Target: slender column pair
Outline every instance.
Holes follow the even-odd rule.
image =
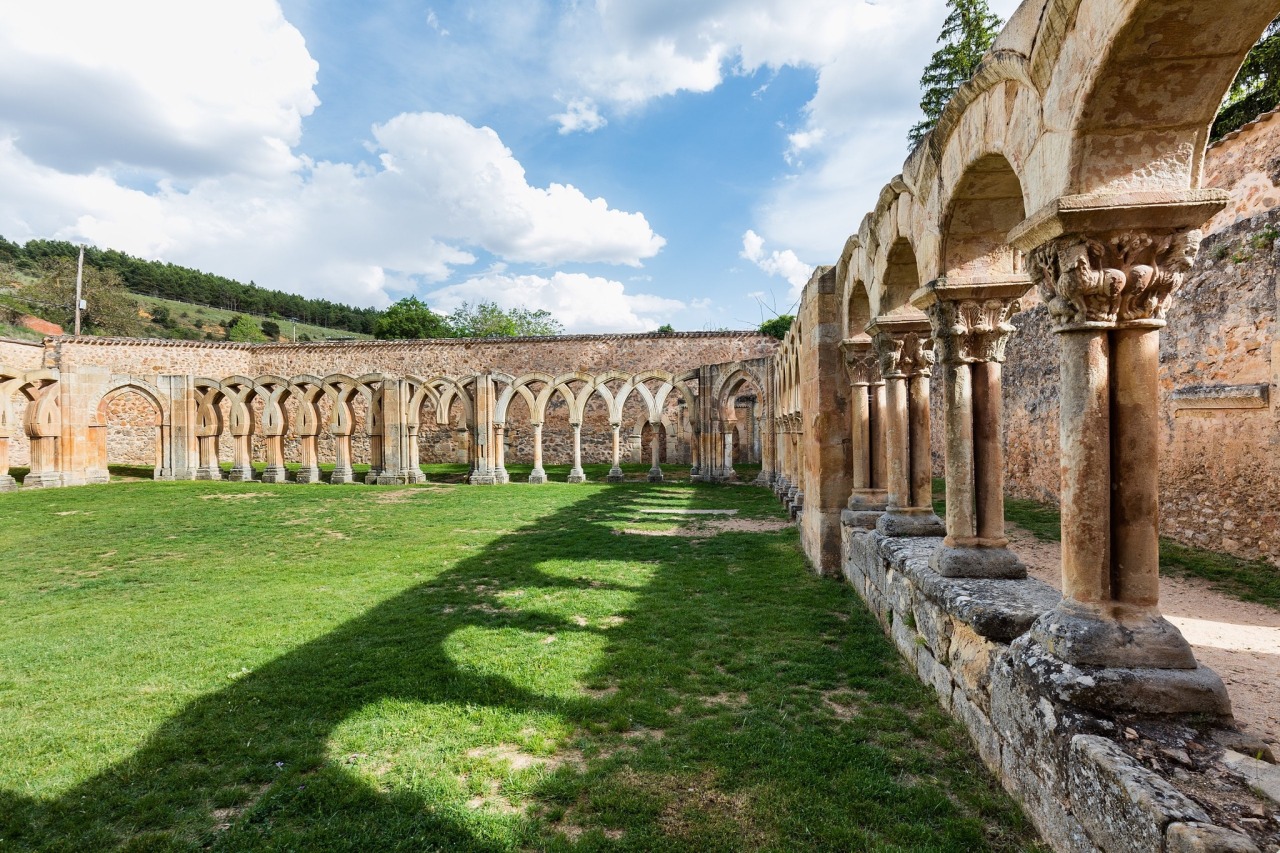
[[[852,489],[848,502],[848,512],[866,515],[848,515],[845,521],[863,526],[873,526],[887,506],[885,459],[885,384],[880,375],[879,364],[871,338],[864,335],[842,341],[841,348],[850,381],[851,473]]]
[[[612,441],[612,466],[606,478],[608,482],[623,482],[625,478],[620,466],[620,438],[621,423],[611,423]]]
[[[505,466],[505,422],[494,422],[495,440],[495,470],[494,474],[496,484],[506,484],[510,482],[510,476]]]
[[[1025,578],[1027,569],[1007,547],[1004,523],[1004,480],[1002,366],[1009,337],[1017,331],[1010,321],[1031,281],[1023,274],[951,285],[945,278],[930,283],[913,295],[913,304],[925,311],[932,325],[937,360],[942,369],[946,498],[946,538],[931,563],[935,570],[948,577]]]
[[[533,421],[532,426],[534,431],[533,450],[534,456],[533,467],[527,482],[534,484],[542,484],[547,482],[547,477],[543,465],[543,448],[542,435],[543,423]]]
[[[1159,334],[1173,293],[1191,267],[1201,239],[1198,230],[1168,228],[1063,234],[1038,247],[1031,255],[1031,269],[1060,339],[1060,371],[1062,554],[1063,602],[1035,624],[1032,635],[1058,656],[1073,663],[1107,667],[1194,668],[1198,665],[1186,640],[1158,611]]]
[[[572,431],[573,463],[571,470],[567,478],[568,483],[584,483],[587,479],[582,468],[581,439],[581,422],[575,422],[570,424]]]
[[[650,444],[651,458],[651,467],[648,473],[647,478],[649,482],[662,482],[664,478],[662,470],[660,466],[660,436],[661,422],[656,422],[650,421],[651,433],[651,440]]]
[[[10,447],[9,442],[11,438],[7,435],[0,435],[0,492],[12,491],[18,488],[17,481],[9,474],[10,466]]]
[[[929,321],[922,315],[890,316],[877,318],[867,329],[873,340],[885,382],[886,446],[886,511],[877,522],[876,529],[886,536],[941,536],[946,530],[932,508],[932,465],[930,431],[930,381],[934,359]]]

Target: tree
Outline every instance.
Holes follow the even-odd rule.
[[[664,324],[659,326],[655,333],[662,334],[671,334],[675,332],[674,327],[670,324]]]
[[[448,337],[451,331],[446,321],[415,297],[405,297],[387,309],[374,325],[373,331],[375,338],[386,340],[422,339]]]
[[[961,84],[970,79],[976,71],[982,58],[991,47],[1003,24],[999,17],[990,12],[986,0],[948,0],[947,5],[951,10],[945,20],[938,40],[943,46],[934,53],[921,78],[921,85],[924,91],[920,107],[926,117],[909,131],[909,143],[913,148],[933,129],[947,104]]]
[[[99,269],[86,264],[83,271],[82,298],[87,305],[81,314],[82,333],[115,336],[135,336],[142,329],[137,302],[114,271]],[[31,302],[32,314],[59,324],[69,332],[74,330],[77,261],[73,258],[52,254],[45,257],[38,266],[39,276],[36,282],[22,288],[19,295],[22,300]]]
[[[227,340],[238,342],[266,342],[267,338],[260,327],[253,322],[249,317],[242,315],[236,315],[227,327]]]
[[[776,338],[780,340],[785,337],[795,319],[793,315],[787,314],[783,314],[764,322],[760,325],[759,330],[762,334],[768,335]]]
[[[263,320],[261,323],[261,330],[268,340],[278,340],[281,334],[281,330],[278,322],[271,320]]]
[[[1211,139],[1218,140],[1280,104],[1280,16],[1269,24],[1260,40],[1248,53],[1220,108],[1211,130]]]
[[[480,302],[473,306],[465,302],[449,315],[448,323],[456,337],[511,337],[556,335],[563,333],[563,327],[548,311],[541,309],[535,311],[522,307],[504,310],[493,302]]]

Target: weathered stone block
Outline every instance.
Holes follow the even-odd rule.
[[[978,635],[964,623],[955,623],[949,647],[950,651],[949,664],[952,676],[956,683],[985,714],[990,711],[991,672],[995,658],[1004,648]]]
[[[900,653],[915,668],[920,648],[916,641],[918,635],[899,614],[893,612],[891,622],[891,636]]]
[[[915,659],[916,670],[922,681],[934,688],[939,702],[944,709],[950,712],[954,684],[946,667],[939,663],[925,646],[920,643],[920,635],[916,634],[916,641],[917,649]]]
[[[1000,737],[987,715],[973,702],[969,699],[961,685],[957,684],[953,690],[951,705],[953,714],[964,724],[976,746],[983,763],[996,775],[1000,774],[1002,766]]]
[[[1197,805],[1178,792],[1161,777],[1139,765],[1110,740],[1095,735],[1077,735],[1071,740],[1068,782],[1073,812],[1085,827],[1094,843],[1110,853],[1149,853],[1163,850],[1166,826],[1174,822],[1210,822],[1208,815]]]
[[[1212,825],[1196,823],[1175,822],[1170,824],[1166,832],[1165,853],[1260,853],[1259,848],[1248,838],[1233,831]]]

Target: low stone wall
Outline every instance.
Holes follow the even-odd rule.
[[[7,338],[0,338],[0,366],[14,369],[29,370],[41,367],[43,358],[44,348],[41,344]]]
[[[1050,669],[1026,633],[1038,616],[1058,603],[1059,593],[1038,580],[943,579],[928,566],[940,538],[888,538],[876,532],[842,525],[843,575],[859,593],[919,678],[934,688],[942,706],[966,727],[983,761],[1021,805],[1056,851],[1258,851],[1253,841],[1220,825],[1238,820],[1230,804],[1252,808],[1257,798],[1220,767],[1225,751],[1211,732],[1195,732],[1158,719],[1108,717],[1086,710],[1072,699],[1109,693],[1110,702],[1132,688],[1127,683],[1096,683],[1092,677],[1060,667]],[[1196,766],[1172,775],[1157,773],[1137,746],[1194,753]],[[1271,850],[1275,841],[1268,835],[1257,840]],[[1218,796],[1205,798],[1206,788],[1213,788]]]

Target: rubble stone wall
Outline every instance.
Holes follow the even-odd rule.
[[[928,565],[941,540],[932,537],[888,538],[878,532],[842,527],[843,572],[918,677],[933,688],[942,707],[966,727],[984,763],[1025,810],[1046,840],[1060,853],[1093,853],[1097,851],[1256,850],[1243,835],[1224,828],[1231,815],[1208,811],[1177,787],[1180,779],[1195,780],[1188,773],[1167,778],[1139,753],[1132,754],[1114,718],[1099,716],[1034,685],[1026,670],[1036,662],[1024,636],[1037,616],[1056,605],[1059,593],[1039,580],[988,580],[941,578]],[[1216,762],[1223,751],[1205,750]]]
[[[0,338],[0,365],[11,368],[26,369],[26,370],[39,368],[42,362],[44,349],[40,344],[4,338]]]

